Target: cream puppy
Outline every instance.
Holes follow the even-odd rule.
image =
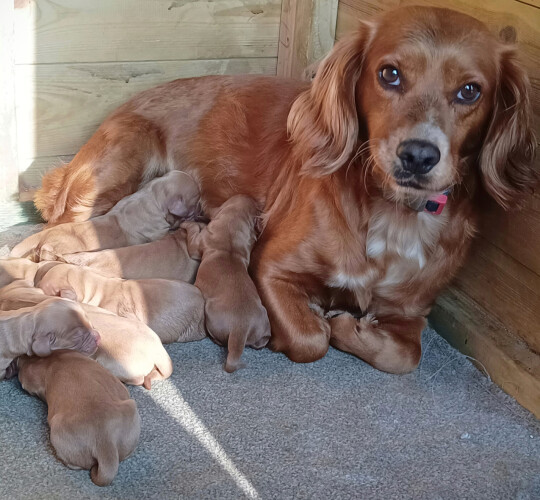
[[[16,280],[22,280],[33,281],[36,274],[40,267],[40,264],[25,258],[15,258],[9,257],[0,259],[0,289]]]
[[[84,303],[100,307],[121,316],[138,320],[148,325],[159,337],[163,343],[180,342],[199,340],[205,337],[204,320],[204,300],[200,291],[193,285],[178,281],[158,279],[126,280],[105,277],[93,272],[90,268],[64,264],[59,264],[49,269],[36,284],[48,295],[65,297]]]
[[[123,382],[132,385],[143,385],[147,390],[151,388],[152,381],[169,378],[173,371],[173,364],[160,339],[153,330],[139,320],[120,317],[103,309],[86,304],[80,304],[100,334],[100,342],[97,350],[92,356],[95,360]]]
[[[88,324],[97,329],[90,330],[94,338],[99,338],[99,348],[96,341],[89,346],[90,339],[84,337],[80,340],[81,332],[78,328],[67,337],[61,328],[67,329],[74,322],[69,316],[58,314],[56,309],[50,309],[51,298],[38,288],[34,288],[30,282],[19,280],[0,290],[0,304],[16,310],[0,314],[10,315],[3,324],[11,327],[7,336],[1,334],[0,338],[7,338],[7,347],[3,350],[8,354],[4,359],[0,358],[0,367],[7,367],[16,356],[26,353],[31,354],[46,355],[55,349],[73,348],[89,354],[122,381],[132,385],[142,385],[150,389],[152,380],[168,378],[173,370],[172,362],[162,344],[160,339],[150,328],[140,321],[117,316],[108,311],[86,304],[78,304],[69,300],[52,297],[52,303],[66,304],[76,312],[82,314]],[[19,328],[22,336],[26,334],[33,343],[31,349],[21,350],[20,346],[10,347],[18,337],[13,335],[13,328]],[[43,309],[49,314],[29,318],[39,333],[31,335],[30,325],[24,321],[17,323],[27,311],[32,313]],[[52,333],[41,334],[41,330]],[[7,319],[14,321],[9,325]],[[4,376],[3,370],[0,374]],[[52,344],[50,338],[54,340]]]
[[[59,225],[30,236],[14,247],[10,255],[14,257],[28,257],[35,261],[46,260],[55,260],[57,256],[75,252],[124,247],[156,240],[162,237],[182,219],[193,219],[198,215],[200,210],[198,185],[189,174],[179,171],[172,171],[162,177],[153,180],[137,192],[121,200],[106,214],[84,222],[78,222]]]

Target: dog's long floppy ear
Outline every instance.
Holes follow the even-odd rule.
[[[350,159],[354,152],[358,141],[359,125],[356,97],[356,90],[367,46],[374,30],[374,26],[362,24],[360,30],[353,35],[338,42],[326,58],[321,62],[310,88],[299,96],[293,104],[288,117],[288,131],[295,151],[302,163],[302,173],[319,177],[336,171]]]
[[[492,120],[488,130],[480,156],[480,167],[485,188],[498,204],[507,209],[521,206],[526,193],[531,191],[538,182],[539,174],[534,165],[536,145],[536,139],[533,131],[532,108],[529,97],[529,81],[524,70],[517,61],[515,49],[504,48],[501,55],[498,87],[496,93]]]

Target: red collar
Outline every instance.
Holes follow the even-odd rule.
[[[448,196],[452,189],[448,189],[440,193],[434,195],[427,199],[416,199],[406,200],[405,203],[408,207],[418,212],[427,212],[433,215],[438,215],[442,213],[446,204],[448,200]]]

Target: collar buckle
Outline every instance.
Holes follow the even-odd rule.
[[[433,215],[437,215],[441,214],[448,200],[448,196],[450,189],[428,199],[424,207],[424,211],[432,214]]]

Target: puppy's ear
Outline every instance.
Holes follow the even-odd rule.
[[[356,90],[365,54],[375,28],[367,24],[362,24],[361,29],[353,35],[337,43],[329,54],[319,65],[310,89],[301,94],[293,104],[288,117],[288,131],[296,153],[302,163],[302,173],[320,177],[336,171],[352,157],[358,140],[359,124],[356,97]]]
[[[167,200],[166,207],[166,215],[165,217],[168,224],[172,227],[177,227],[180,221],[186,219],[190,214],[189,208],[187,206],[181,196],[175,196]]]
[[[32,347],[32,351],[34,355],[41,357],[45,357],[51,354],[51,343],[52,333],[38,333],[33,340]]]
[[[525,193],[531,192],[539,180],[538,172],[534,166],[536,143],[532,121],[532,108],[529,97],[530,85],[525,70],[518,64],[515,50],[504,47],[500,57],[499,80],[494,103],[493,114],[480,156],[480,168],[485,188],[498,204],[507,209],[522,205]]]

